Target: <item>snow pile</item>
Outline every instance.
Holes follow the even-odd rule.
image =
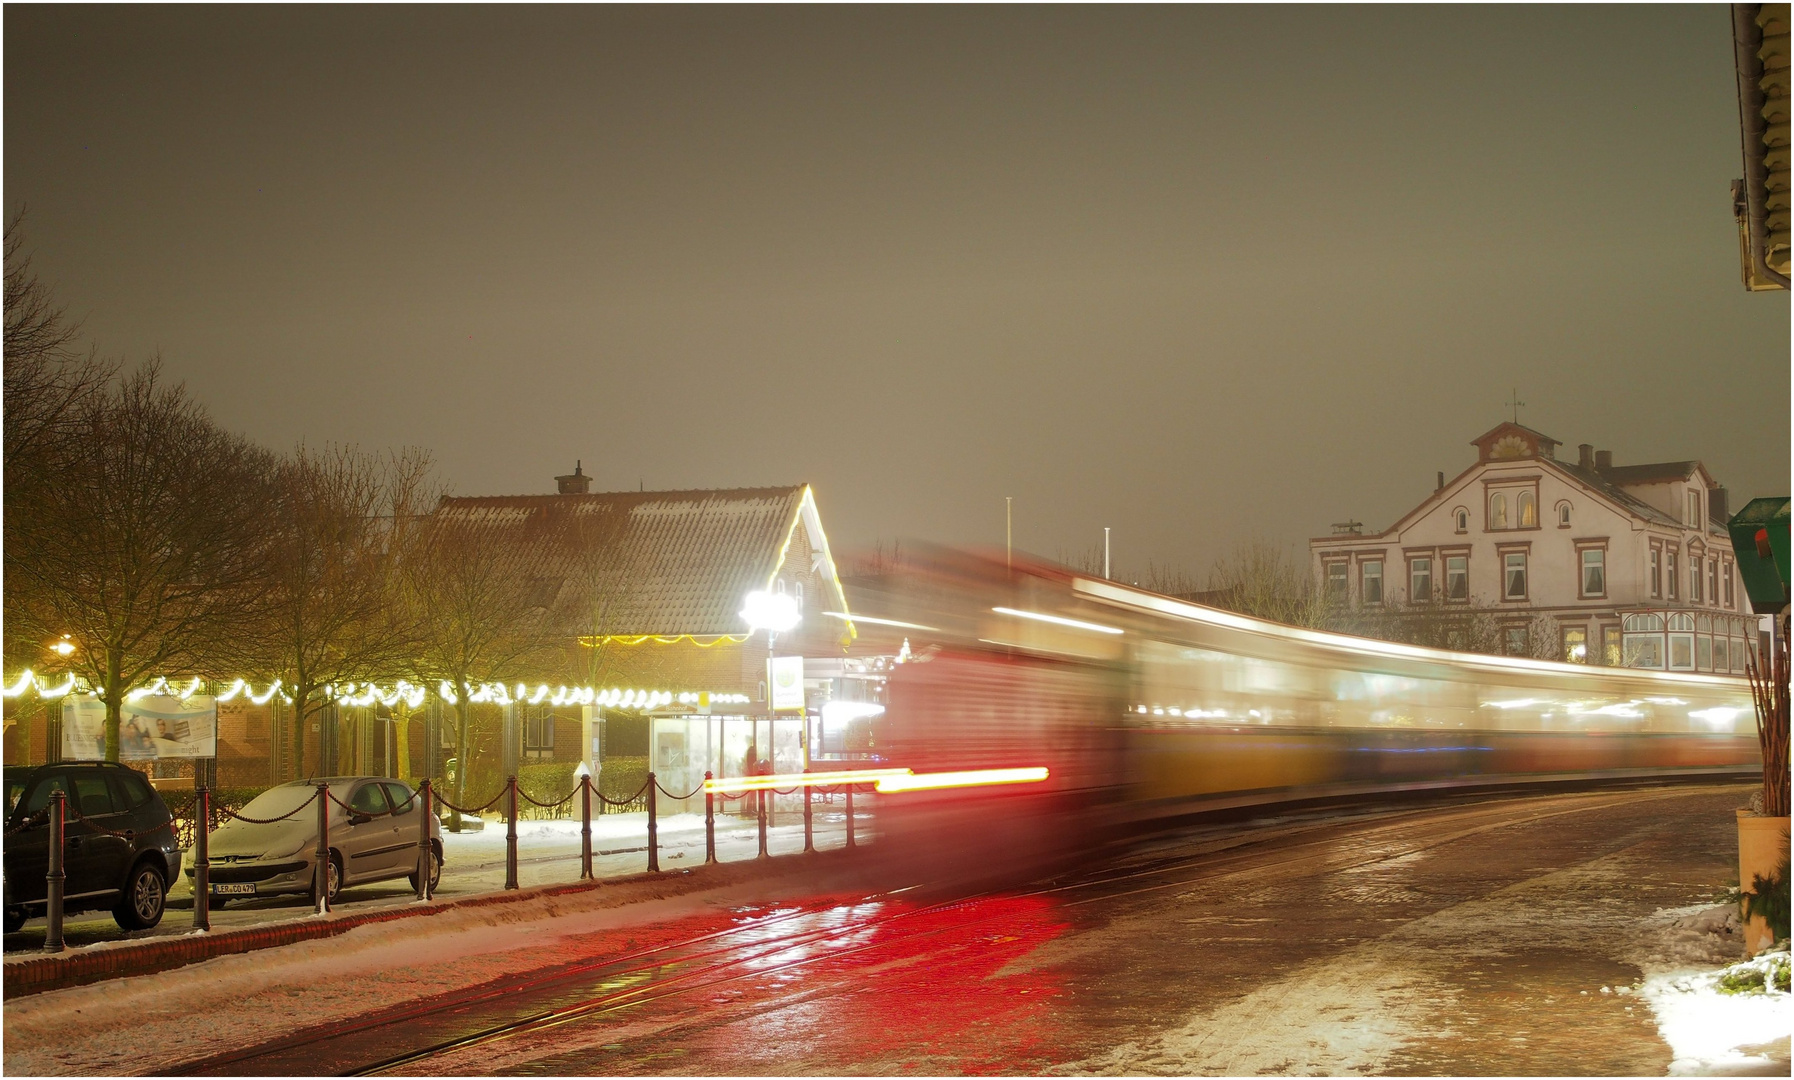
[[[1726,966],[1716,966],[1739,953],[1738,916],[1735,904],[1666,910],[1651,962],[1641,964],[1646,976],[1635,992],[1651,1006],[1661,1036],[1673,1052],[1670,1075],[1769,1072],[1786,1073],[1789,1057],[1789,1037],[1794,1028],[1794,996],[1787,992],[1788,953],[1786,944],[1755,959]]]

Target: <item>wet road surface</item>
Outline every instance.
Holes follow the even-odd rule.
[[[831,896],[586,936],[542,970],[318,1028],[254,1049],[186,1064],[181,1073],[270,1074],[376,1071],[421,1075],[1069,1073],[1240,1074],[1663,1074],[1672,1058],[1642,1001],[1598,989],[1635,983],[1648,948],[1640,929],[1657,910],[1714,900],[1736,866],[1733,812],[1749,791],[1734,783],[1501,799],[1206,827],[1158,839],[1086,873],[979,896],[927,891]]]

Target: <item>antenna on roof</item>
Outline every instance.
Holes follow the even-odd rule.
[[[1526,403],[1518,399],[1517,394],[1517,387],[1511,390],[1511,400],[1505,403],[1513,409],[1513,422],[1518,425],[1518,412],[1519,408],[1525,406]]]

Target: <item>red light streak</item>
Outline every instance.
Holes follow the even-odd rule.
[[[1047,779],[1050,773],[1046,767],[1029,767],[916,774],[908,769],[875,769],[766,775],[706,780],[705,790],[714,793],[731,793],[779,788],[873,783],[877,792],[882,794],[935,789],[1039,782]]]

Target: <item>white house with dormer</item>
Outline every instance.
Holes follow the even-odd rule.
[[[1478,605],[1496,612],[1509,652],[1525,653],[1534,616],[1549,615],[1560,627],[1562,658],[1575,662],[1742,674],[1747,646],[1757,633],[1724,526],[1727,494],[1698,460],[1616,466],[1610,452],[1582,444],[1576,463],[1558,460],[1558,441],[1517,423],[1505,422],[1475,440],[1477,461],[1457,477],[1441,483],[1432,495],[1380,534],[1366,535],[1352,528],[1309,541],[1314,570],[1334,601],[1357,606],[1395,608],[1418,603]]]

